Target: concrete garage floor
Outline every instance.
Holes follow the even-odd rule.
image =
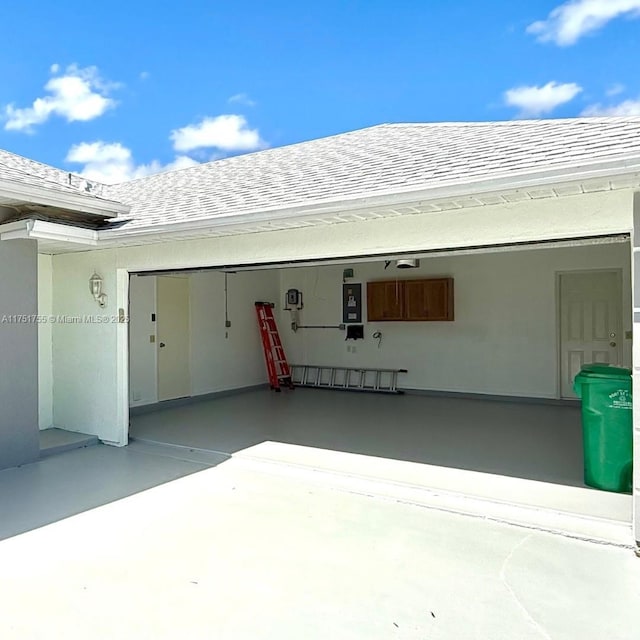
[[[594,539],[621,542],[631,538],[632,496],[599,491],[583,486],[582,440],[580,410],[575,404],[558,405],[410,395],[391,396],[298,388],[293,392],[273,393],[265,389],[132,416],[130,433],[139,443],[168,443],[278,464],[312,469],[332,476],[334,484],[351,487],[358,478],[377,483],[377,494],[402,498],[393,487],[403,487],[403,497],[430,506]]]
[[[39,431],[40,447],[40,456],[41,458],[80,448],[97,445],[100,440],[95,436],[62,430],[57,428],[51,428]]]
[[[416,504],[341,490],[309,468],[299,468],[294,479],[281,466],[236,456],[212,468],[201,460],[205,453],[182,450],[184,458],[195,456],[200,462],[175,459],[176,448],[134,444],[124,450],[101,446],[68,452],[0,475],[0,506],[6,521],[6,506],[16,500],[24,511],[52,510],[56,502],[89,505],[97,496],[122,491],[142,492],[0,542],[0,638],[49,638],[55,629],[70,639],[96,638],[263,640],[290,638],[375,640],[400,639],[523,640],[545,638],[564,640],[636,639],[640,623],[640,561],[632,551],[425,508]],[[146,483],[167,483],[141,491]],[[172,475],[192,474],[168,482]]]
[[[265,441],[273,441],[310,447],[483,472],[583,487],[582,439],[580,408],[572,403],[567,406],[413,395],[387,395],[298,388],[291,392],[254,391],[131,416],[130,437],[142,441],[168,443],[232,454]]]

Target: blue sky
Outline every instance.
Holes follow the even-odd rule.
[[[1,6],[4,55],[0,57],[0,147],[96,179],[115,182],[160,170],[339,133],[385,122],[479,120],[611,114],[640,114],[640,78],[636,67],[640,50],[640,0],[470,1],[430,2],[426,0],[326,0],[322,2],[190,0],[177,3],[112,0],[108,3],[22,1]]]

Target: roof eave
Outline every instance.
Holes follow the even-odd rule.
[[[346,198],[308,202],[304,204],[244,211],[240,213],[220,214],[210,218],[199,218],[195,220],[139,226],[128,230],[126,226],[115,229],[103,229],[97,232],[100,240],[114,240],[120,238],[211,229],[221,227],[238,227],[287,220],[295,221],[313,217],[339,214],[367,208],[405,205],[409,203],[424,202],[453,198],[471,197],[497,193],[515,192],[533,187],[561,187],[571,184],[582,184],[600,180],[626,180],[637,175],[640,181],[640,159],[634,158],[632,162],[627,160],[531,173],[460,183],[441,184],[435,187],[395,189],[369,196],[356,195]]]
[[[31,239],[61,242],[90,247],[96,247],[98,243],[97,234],[95,230],[82,228],[40,220],[27,219],[0,225],[0,240]]]
[[[129,206],[116,201],[92,197],[79,193],[66,193],[62,191],[4,180],[0,179],[0,197],[23,202],[27,204],[35,204],[54,207],[88,215],[93,215],[105,218],[111,218],[128,214],[130,210]]]

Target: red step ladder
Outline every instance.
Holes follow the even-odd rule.
[[[294,389],[291,377],[291,373],[279,335],[273,312],[274,303],[265,302],[255,302],[255,305],[262,342],[269,381],[271,389],[277,392],[281,392],[281,386],[285,386]]]

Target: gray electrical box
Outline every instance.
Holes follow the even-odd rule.
[[[359,283],[356,284],[346,283],[343,286],[343,323],[362,323],[362,285]]]

